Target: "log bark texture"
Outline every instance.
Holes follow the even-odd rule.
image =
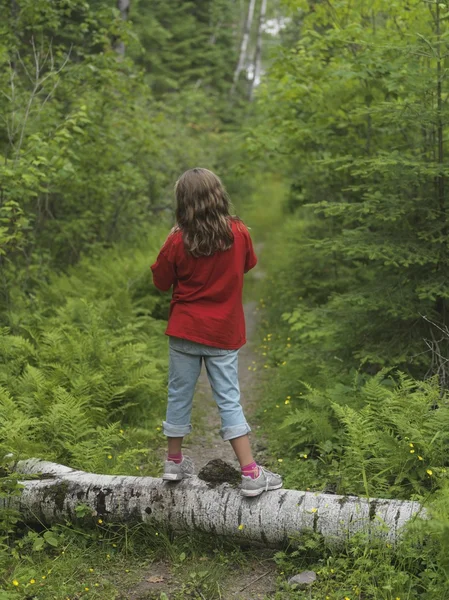
[[[8,499],[8,506],[18,509],[26,522],[40,521],[48,525],[68,519],[76,520],[75,508],[81,503],[89,506],[94,514],[106,522],[149,521],[180,531],[194,530],[260,542],[268,546],[283,546],[306,530],[318,532],[327,538],[344,538],[358,531],[365,531],[394,540],[408,521],[417,516],[425,517],[425,511],[418,503],[398,500],[367,499],[283,489],[266,493],[251,499],[242,497],[238,489],[226,483],[214,487],[196,477],[177,483],[165,483],[160,478],[101,475],[88,473],[57,464],[36,459],[18,462],[14,470],[26,474],[44,474],[42,480],[24,480],[21,496]],[[6,499],[0,499],[0,506],[6,506]]]

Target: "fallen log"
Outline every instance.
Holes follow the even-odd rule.
[[[42,474],[38,480],[22,480],[23,489],[20,496],[0,500],[0,506],[17,508],[26,522],[40,522],[48,525],[66,520],[77,521],[76,507],[83,504],[88,506],[92,514],[106,522],[123,522],[132,521],[149,522],[178,531],[198,531],[227,536],[236,536],[245,540],[261,542],[268,546],[283,546],[306,531],[315,531],[327,538],[345,538],[361,530],[395,541],[405,523],[418,516],[425,517],[425,511],[418,503],[398,500],[370,499],[282,489],[265,493],[255,498],[243,498],[236,487],[228,483],[212,484],[195,477],[178,483],[167,483],[158,478],[149,477],[102,475],[85,472],[35,458],[16,463],[14,471],[25,474]]]

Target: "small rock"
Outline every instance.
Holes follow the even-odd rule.
[[[314,571],[305,571],[292,577],[288,581],[289,586],[294,586],[299,589],[306,589],[312,585],[316,580],[317,576]]]

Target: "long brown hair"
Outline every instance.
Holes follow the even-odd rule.
[[[233,219],[240,220],[230,215],[230,199],[220,179],[212,172],[204,168],[193,168],[182,174],[175,185],[177,229],[182,231],[185,250],[195,257],[211,255],[218,251],[225,251],[232,246],[234,239],[231,223]]]

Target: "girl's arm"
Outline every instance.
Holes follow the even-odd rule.
[[[173,230],[172,230],[159,253],[155,263],[151,267],[154,285],[161,291],[168,291],[175,282],[176,280],[176,271],[174,261],[174,250],[172,234],[173,234]]]
[[[246,240],[247,244],[246,258],[245,261],[244,273],[246,273],[250,270],[255,267],[257,263],[257,258],[253,246],[250,234],[247,232]]]
[[[176,275],[174,267],[172,264],[162,252],[160,252],[155,263],[151,267],[153,278],[154,285],[161,291],[168,291],[174,283],[176,279]]]

